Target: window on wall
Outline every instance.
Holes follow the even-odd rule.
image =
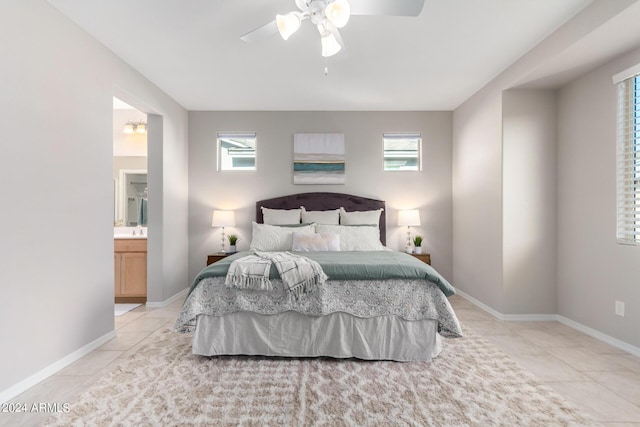
[[[619,243],[640,245],[640,70],[636,69],[633,76],[618,81],[618,119],[617,142],[617,238]]]
[[[223,171],[237,171],[256,170],[256,145],[257,139],[255,133],[219,133],[217,136],[218,158],[218,170]]]
[[[384,171],[418,171],[422,169],[421,154],[421,134],[411,133],[405,134],[383,134],[384,164]]]

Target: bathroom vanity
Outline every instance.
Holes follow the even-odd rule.
[[[114,281],[115,303],[145,303],[147,295],[147,240],[146,236],[115,236],[114,241]]]

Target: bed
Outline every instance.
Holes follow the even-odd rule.
[[[258,355],[262,356],[358,358],[369,360],[429,361],[442,350],[442,338],[462,337],[460,325],[447,298],[454,293],[453,287],[434,269],[411,255],[386,248],[386,218],[384,201],[346,194],[318,192],[291,195],[256,202],[256,220],[253,224],[251,250],[235,253],[203,269],[194,281],[175,326],[179,333],[193,333],[193,353],[205,356],[232,355]],[[308,267],[316,273],[314,285],[290,288],[289,270],[279,268],[285,262]],[[266,259],[274,261],[257,274],[246,274],[252,266],[247,262],[253,258],[257,262]],[[235,274],[252,280],[235,282],[230,279]]]

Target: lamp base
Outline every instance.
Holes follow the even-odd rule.
[[[221,254],[225,254],[226,252],[224,248],[225,244],[225,230],[223,225],[222,229],[221,238],[221,248],[220,252]]]

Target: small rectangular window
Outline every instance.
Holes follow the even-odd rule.
[[[255,133],[220,133],[217,135],[218,157],[218,171],[239,171],[256,170],[256,147],[257,139]]]
[[[619,243],[640,245],[640,75],[635,75],[618,83],[618,115],[617,150],[617,239]]]
[[[384,171],[418,171],[422,170],[421,153],[421,134],[409,133],[405,134],[383,134],[384,150]]]

